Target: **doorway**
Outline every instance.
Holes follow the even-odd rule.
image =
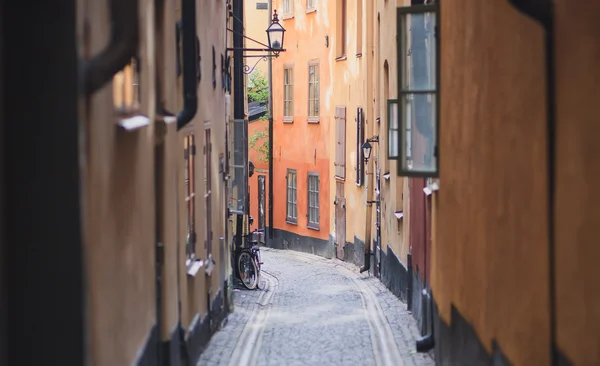
[[[336,184],[335,210],[335,214],[336,252],[337,259],[344,260],[344,248],[346,240],[346,202],[344,192],[344,182],[339,182],[339,180]]]
[[[258,178],[258,229],[265,229],[266,225],[266,175],[259,175]],[[260,239],[261,243],[265,244],[265,235],[260,234]]]

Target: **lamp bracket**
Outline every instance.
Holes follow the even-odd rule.
[[[243,73],[249,75],[247,74],[251,74],[261,60],[266,62],[269,58],[269,56],[267,55],[261,55],[263,56],[258,56],[256,57],[260,57],[255,64],[251,67],[248,65],[247,64],[243,65]]]

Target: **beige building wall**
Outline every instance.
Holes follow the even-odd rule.
[[[268,44],[267,35],[266,31],[270,24],[272,16],[269,12],[268,7],[268,3],[273,0],[244,0],[244,27],[246,36],[264,44]],[[256,63],[256,66],[248,78],[250,81],[253,74],[258,73],[267,80],[268,76],[268,60],[251,57],[244,60],[245,64],[252,68]],[[245,48],[264,48],[263,46],[245,38]],[[246,55],[256,55],[267,54],[267,52],[246,52]]]
[[[85,260],[88,294],[88,328],[90,360],[97,365],[131,364],[144,344],[155,322],[154,229],[154,185],[147,182],[154,182],[154,124],[133,132],[128,132],[117,126],[114,108],[113,91],[110,83],[82,103],[82,113],[87,117],[82,119],[83,135],[82,163],[85,167],[83,175]],[[80,0],[79,15],[80,42],[84,41],[82,22],[89,24],[89,37],[86,45],[88,53],[95,55],[106,46],[110,34],[108,3]],[[150,80],[155,70],[153,63],[147,63],[148,55],[152,50],[153,40],[144,34],[140,38],[140,52],[142,63],[142,78]],[[155,110],[153,101],[154,83],[149,81],[147,91],[141,95],[141,111],[154,120]],[[142,0],[140,4],[140,23],[153,26],[153,17],[144,16],[153,13],[153,2]]]
[[[389,124],[388,115],[388,99],[398,99],[398,72],[398,67],[396,43],[396,7],[410,5],[410,0],[375,0],[376,10],[373,14],[373,24],[371,36],[374,38],[375,66],[372,71],[375,82],[375,107],[380,123],[374,127],[379,137],[379,148],[377,152],[382,175],[381,180],[381,227],[382,243],[384,247],[389,246],[405,267],[407,263],[407,255],[410,249],[409,238],[409,199],[408,178],[399,177],[397,160],[388,160],[388,128]],[[402,211],[402,218],[398,219],[396,213]]]
[[[227,33],[226,28],[227,14],[225,2],[196,1],[198,33],[200,44],[202,78],[198,88],[198,109],[195,117],[182,131],[177,131],[175,124],[164,125],[161,108],[176,114],[182,107],[181,79],[176,77],[175,24],[181,17],[180,0],[166,0],[158,12],[162,17],[155,18],[155,2],[148,0],[141,0],[139,6],[140,37],[139,52],[140,74],[128,67],[94,95],[81,101],[81,117],[83,130],[81,151],[83,171],[82,182],[86,277],[88,292],[88,328],[90,361],[96,365],[128,365],[133,363],[155,332],[157,319],[156,305],[155,246],[158,239],[165,245],[165,260],[163,270],[161,340],[168,341],[181,316],[181,324],[188,337],[194,333],[210,331],[199,326],[207,320],[208,302],[213,303],[219,292],[225,297],[224,283],[229,255],[225,234],[225,185],[219,168],[220,156],[225,157],[226,93],[223,89],[221,61],[226,55]],[[184,180],[183,138],[186,133],[194,133],[196,137],[195,192],[196,207],[197,257],[205,262],[211,253],[215,266],[209,274],[202,267],[195,278],[186,273],[185,242],[187,237]],[[107,3],[85,0],[78,0],[78,49],[86,51],[82,58],[98,54],[107,44],[110,33],[109,9]],[[122,118],[140,114],[147,116],[149,124],[132,130],[126,130],[118,125]],[[212,217],[212,250],[209,254],[204,246],[207,236],[206,219]],[[205,132],[211,130],[211,159],[205,163]],[[206,166],[211,170],[210,191],[206,187]],[[155,173],[159,174],[160,189],[155,189]],[[204,198],[207,193],[210,201],[210,216],[206,211],[209,206]],[[177,308],[181,299],[181,314]]]
[[[381,203],[381,247],[385,255],[388,245],[401,262],[406,266],[406,256],[409,250],[408,239],[408,180],[397,176],[397,162],[388,160],[387,151],[388,146],[387,129],[387,100],[397,98],[396,7],[403,4],[403,0],[394,1],[380,0],[373,1],[357,0],[346,0],[346,31],[345,40],[339,37],[342,19],[342,0],[328,3],[330,11],[335,11],[336,26],[330,27],[332,34],[332,47],[334,51],[334,87],[333,104],[346,106],[346,178],[344,182],[346,206],[355,208],[346,212],[346,243],[352,243],[356,240],[370,246],[372,240],[376,239],[376,216],[375,203],[369,209],[366,200],[375,200],[376,168],[376,159],[380,169]],[[379,143],[370,143],[373,147],[362,187],[356,185],[357,168],[356,157],[358,152],[356,121],[357,107],[362,107],[365,121],[363,142],[368,138],[379,136]],[[361,263],[363,253],[355,252],[353,261]],[[333,196],[336,191],[336,183],[333,179],[329,184]],[[333,147],[336,142],[336,134],[332,133],[329,140]],[[331,232],[335,236],[335,221],[333,217]],[[399,220],[395,213],[403,211],[403,218]],[[345,56],[342,52],[341,42],[345,42]],[[335,169],[332,163],[332,177]],[[361,247],[354,246],[355,251]]]
[[[371,178],[373,164],[369,161],[368,172],[361,187],[355,183],[358,169],[356,158],[360,152],[357,142],[357,107],[363,107],[365,138],[373,136],[375,116],[372,101],[372,79],[367,76],[372,67],[373,52],[369,52],[370,37],[368,29],[371,22],[369,15],[373,10],[372,2],[359,0],[338,0],[328,2],[329,11],[335,14],[333,18],[335,21],[330,28],[331,50],[332,48],[333,86],[332,104],[334,107],[342,106],[346,108],[345,140],[345,179],[334,178],[329,182],[332,195],[336,196],[336,183],[342,183],[344,187],[344,195],[346,202],[346,252],[344,256],[349,260],[360,263],[363,259],[363,253],[360,245],[354,246],[355,238],[360,244],[369,239],[367,231],[372,229],[366,222],[366,211],[367,189],[371,189],[374,182]],[[330,138],[330,146],[336,146],[337,126],[333,123]],[[335,208],[332,212],[331,236],[336,237]],[[336,171],[334,154],[331,165],[331,176],[334,177]],[[375,155],[377,147],[376,143],[373,150]],[[344,3],[346,19],[344,22]]]

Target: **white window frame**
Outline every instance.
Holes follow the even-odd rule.
[[[308,211],[307,216],[307,227],[311,229],[320,230],[320,174],[317,172],[308,172],[307,181],[307,207]]]
[[[298,217],[297,192],[298,191],[297,184],[297,170],[288,168],[286,174],[286,185],[287,189],[286,198],[286,222],[297,225]]]

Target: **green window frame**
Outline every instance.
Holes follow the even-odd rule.
[[[398,160],[398,176],[417,177],[439,177],[439,108],[440,104],[439,91],[439,51],[440,47],[439,22],[439,4],[397,7],[397,39],[398,73],[397,124],[388,120],[388,132],[397,136],[398,147],[397,151],[391,151],[391,142],[388,148],[389,158]],[[388,116],[390,111],[390,105],[388,101]],[[398,130],[393,130],[392,126],[397,126]]]

